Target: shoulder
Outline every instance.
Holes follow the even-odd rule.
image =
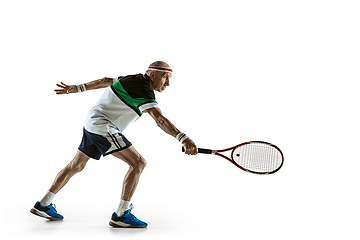
[[[148,76],[143,74],[138,74],[134,75],[130,75],[123,77],[119,79],[121,84],[126,91],[130,96],[134,98],[138,98],[155,99],[155,94],[153,88],[151,87],[150,80]]]
[[[133,84],[142,85],[150,85],[150,79],[147,75],[141,74],[134,74],[136,75],[132,75],[122,76],[118,77],[117,79],[121,81],[121,83]]]

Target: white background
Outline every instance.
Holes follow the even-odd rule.
[[[0,1],[1,41],[1,176],[1,237],[12,238],[62,239],[78,237],[144,239],[189,239],[210,237],[226,239],[289,239],[359,239],[359,166],[359,105],[360,7],[358,1],[339,0],[265,1],[200,1],[196,0],[168,1]],[[155,60],[167,61],[174,71],[170,87],[156,97],[163,112],[178,128],[188,134],[200,147],[222,149],[250,140],[260,140],[274,143],[282,149],[285,156],[285,163],[282,169],[274,175],[260,176],[243,172],[221,158],[203,155],[191,156],[184,155],[178,142],[161,131],[147,114],[123,132],[148,162],[133,199],[135,216],[149,223],[148,229],[113,229],[107,225],[119,202],[123,177],[127,170],[126,164],[111,156],[95,161],[90,160],[84,171],[75,176],[54,198],[58,211],[65,216],[64,222],[48,222],[29,213],[32,206],[43,197],[56,175],[73,157],[81,140],[83,122],[86,114],[102,94],[103,90],[91,91],[79,94],[57,96],[53,91],[56,83],[78,84],[104,77],[144,73],[148,65]]]

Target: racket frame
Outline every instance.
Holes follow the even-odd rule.
[[[198,153],[215,155],[220,156],[227,160],[239,168],[247,172],[255,174],[265,175],[272,174],[278,171],[282,166],[284,161],[284,157],[282,151],[275,145],[267,142],[261,141],[248,141],[232,147],[225,149],[219,150],[215,150],[200,148],[198,148]],[[259,172],[253,171],[246,169],[235,162],[233,155],[236,148],[252,143],[257,143],[266,144],[278,150],[281,155],[282,159],[280,166],[276,169],[270,172]],[[232,150],[231,153],[231,158],[228,157],[220,153],[226,152],[229,151]],[[182,150],[185,151],[183,146]]]

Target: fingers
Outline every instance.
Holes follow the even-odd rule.
[[[195,148],[191,147],[193,148],[186,148],[185,153],[186,154],[191,155],[195,155],[199,152],[197,152],[197,148]]]
[[[56,84],[57,88],[58,87],[63,89],[56,89],[54,90],[56,94],[68,94],[68,92],[69,86],[65,84],[62,82],[59,83],[61,84]]]
[[[60,87],[65,87],[63,88],[68,87],[70,87],[68,85],[62,82],[59,82],[63,85],[61,86],[57,84],[56,85]]]
[[[56,94],[66,94],[67,92],[68,91],[62,90],[54,90]]]
[[[193,143],[185,146],[184,145],[185,149],[185,154],[192,155],[196,155],[198,152],[198,150],[195,144]]]
[[[56,84],[56,86],[63,88],[65,88],[70,87],[62,82],[61,83],[60,81],[61,85],[60,84]]]
[[[54,90],[56,94],[66,94],[67,92],[66,88],[63,87],[63,86],[56,84],[57,86],[62,88],[64,89],[56,89]]]

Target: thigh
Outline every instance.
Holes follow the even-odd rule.
[[[116,152],[112,153],[112,155],[124,161],[130,165],[131,166],[133,166],[143,162],[145,162],[145,160],[141,155],[134,147],[135,146],[131,146],[121,151]]]

